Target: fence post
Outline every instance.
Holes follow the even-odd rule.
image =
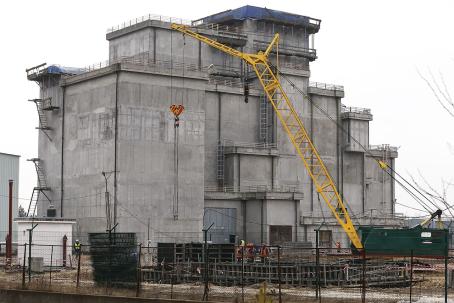
[[[445,258],[444,279],[444,302],[447,303],[448,301],[448,268],[449,248],[449,230],[445,229]]]
[[[64,269],[66,266],[67,250],[67,237],[68,236],[64,235],[63,240],[63,248],[62,246],[63,252],[62,251],[63,255],[63,258],[62,265]]]
[[[244,245],[242,245],[241,248],[242,255],[240,256],[242,257],[241,260],[242,265],[241,268],[241,280],[242,298],[242,303],[244,303]]]
[[[316,235],[316,299],[318,298],[320,301],[321,303],[320,284],[320,263],[319,244],[319,229],[315,229]]]
[[[362,250],[362,288],[362,292],[361,296],[362,298],[362,302],[365,303],[366,301],[366,253],[364,247]]]
[[[53,250],[54,246],[52,244],[51,249],[51,255],[50,262],[49,277],[49,287],[51,287],[52,279],[52,271],[53,255]]]
[[[278,246],[278,279],[279,295],[279,303],[282,303],[282,299],[281,282],[281,272],[280,255],[280,246]]]
[[[76,286],[77,290],[79,288],[80,278],[80,264],[82,251],[82,247],[81,246],[79,253],[77,254],[78,258],[77,271],[77,279]]]
[[[26,259],[27,243],[25,243],[24,246],[24,253],[23,260],[22,277],[22,288],[25,289],[25,277]]]
[[[142,245],[140,242],[139,248],[139,252],[137,260],[137,283],[136,292],[136,296],[137,298],[140,294],[141,280],[141,255]]]
[[[413,250],[411,250],[410,255],[411,259],[410,257],[410,287],[409,302],[411,303],[412,301],[412,293],[413,277]]]

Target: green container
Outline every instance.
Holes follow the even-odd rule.
[[[423,228],[420,226],[412,228],[394,229],[390,229],[371,227],[359,227],[358,231],[360,235],[366,254],[392,255],[395,256],[409,256],[432,257],[443,257],[447,255],[448,241],[448,230],[442,229]]]

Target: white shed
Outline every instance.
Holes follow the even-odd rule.
[[[69,255],[72,254],[72,228],[76,221],[71,219],[51,218],[30,218],[16,218],[18,233],[18,257],[23,263],[24,249],[24,244],[27,244],[26,258],[25,262],[28,264],[29,246],[29,229],[36,225],[32,233],[32,244],[31,257],[43,257],[43,266],[50,266],[51,256],[52,254],[52,266],[63,266],[63,239],[65,235],[67,237],[66,254],[66,259],[69,264]]]

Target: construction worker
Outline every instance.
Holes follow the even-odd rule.
[[[253,243],[249,242],[247,245],[246,249],[246,253],[248,262],[249,262],[253,263],[255,259],[255,249]]]
[[[335,244],[337,251],[337,253],[340,253],[341,249],[341,244],[338,240]]]
[[[74,244],[74,249],[75,255],[79,255],[81,252],[81,244],[77,238]]]
[[[268,246],[266,246],[263,242],[262,245],[260,249],[260,254],[261,262],[264,263],[268,259],[269,255],[269,250]]]
[[[236,256],[237,262],[242,262],[244,249],[245,247],[245,242],[246,241],[242,240],[241,239],[239,247],[238,245],[236,251]]]

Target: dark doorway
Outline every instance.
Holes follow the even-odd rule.
[[[270,245],[277,245],[281,244],[285,242],[291,242],[292,240],[292,226],[278,225],[271,225],[270,228]]]

